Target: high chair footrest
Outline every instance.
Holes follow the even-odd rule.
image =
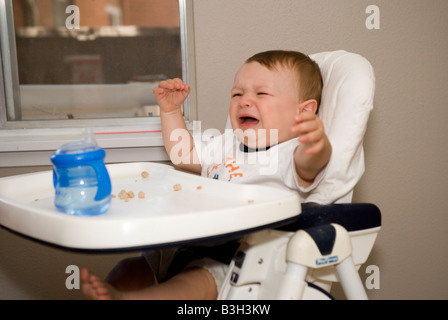
[[[368,203],[358,203],[336,204],[323,205],[314,203],[304,203],[302,206],[302,213],[295,218],[295,220],[291,223],[277,228],[277,230],[294,232],[298,230],[326,224],[335,223],[341,225],[348,231],[358,231],[377,227],[381,226],[381,213],[379,209],[376,205]]]

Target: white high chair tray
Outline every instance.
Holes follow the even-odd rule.
[[[179,171],[168,165],[143,162],[139,163],[113,164],[107,166],[112,184],[112,198],[110,207],[106,213],[95,216],[74,216],[58,212],[54,206],[54,192],[52,171],[48,171],[2,178],[0,180],[0,225],[28,237],[58,246],[75,249],[98,250],[135,249],[145,247],[171,245],[191,242],[196,239],[206,239],[253,230],[261,227],[274,225],[300,214],[300,201],[296,193],[263,186],[237,184],[219,181]],[[126,201],[118,197],[121,190],[132,191],[136,196]],[[175,184],[181,185],[181,190],[174,191]],[[149,173],[149,177],[145,178],[141,175],[145,171]],[[144,199],[138,197],[138,192],[144,192]]]

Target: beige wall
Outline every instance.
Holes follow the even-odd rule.
[[[383,212],[383,228],[368,264],[378,265],[380,272],[380,289],[367,292],[372,299],[448,299],[448,277],[444,269],[448,261],[448,251],[445,247],[448,243],[448,216],[445,202],[448,186],[448,153],[446,140],[448,136],[446,93],[448,89],[448,42],[446,38],[448,31],[448,2],[444,0],[425,1],[421,0],[372,1],[356,0],[324,0],[314,1],[280,0],[225,1],[213,0],[195,0],[195,30],[199,117],[209,127],[223,128],[234,72],[247,57],[258,51],[276,48],[299,50],[308,53],[342,49],[358,53],[369,59],[375,69],[377,82],[374,110],[371,117],[365,142],[367,172],[355,192],[355,201],[376,203]],[[365,9],[372,3],[380,8],[380,30],[367,30]]]
[[[448,278],[444,268],[448,264],[447,237],[448,216],[444,204],[448,182],[446,140],[448,128],[444,123],[448,118],[448,109],[444,100],[448,87],[448,44],[446,40],[448,4],[447,0],[398,0],[394,1],[332,0],[307,1],[301,0],[194,0],[194,8],[198,117],[203,123],[203,128],[224,128],[230,89],[235,71],[247,57],[258,51],[277,48],[298,50],[308,53],[341,49],[358,53],[369,59],[375,69],[377,81],[375,104],[365,141],[367,171],[355,192],[355,202],[373,202],[379,206],[383,215],[383,227],[373,252],[366,265],[378,265],[380,272],[380,289],[367,291],[371,299],[448,299]],[[47,298],[60,299],[80,297],[78,292],[65,289],[65,267],[71,264],[91,266],[103,276],[116,260],[126,255],[89,255],[62,251],[29,241],[0,229],[0,299]],[[368,30],[365,26],[366,6],[376,4],[380,10],[380,30]],[[24,172],[24,169],[0,169],[0,176]],[[365,272],[363,267],[360,274],[365,278]]]

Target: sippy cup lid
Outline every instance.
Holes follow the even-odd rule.
[[[99,149],[92,132],[90,129],[83,129],[83,135],[81,140],[76,142],[71,142],[63,145],[57,150],[56,150],[55,154],[60,155],[68,155],[85,153],[94,151]]]
[[[83,129],[83,136],[81,140],[77,142],[71,142],[63,145],[51,156],[51,160],[54,165],[63,167],[67,167],[76,166],[82,163],[86,164],[92,161],[96,161],[105,157],[105,151],[97,145],[95,139],[91,130]]]

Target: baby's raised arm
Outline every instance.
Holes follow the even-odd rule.
[[[176,78],[160,82],[158,87],[154,88],[154,93],[160,108],[160,115],[162,127],[162,134],[165,148],[173,164],[181,168],[197,173],[201,173],[201,167],[198,161],[192,137],[188,131],[183,116],[182,109],[182,105],[190,92],[191,88],[180,79]]]
[[[298,113],[295,117],[292,131],[300,134],[298,139],[301,144],[296,148],[294,156],[299,182],[305,187],[311,185],[317,175],[327,164],[330,159],[332,151],[332,146],[325,132],[323,124],[319,117],[313,111],[305,111]]]

